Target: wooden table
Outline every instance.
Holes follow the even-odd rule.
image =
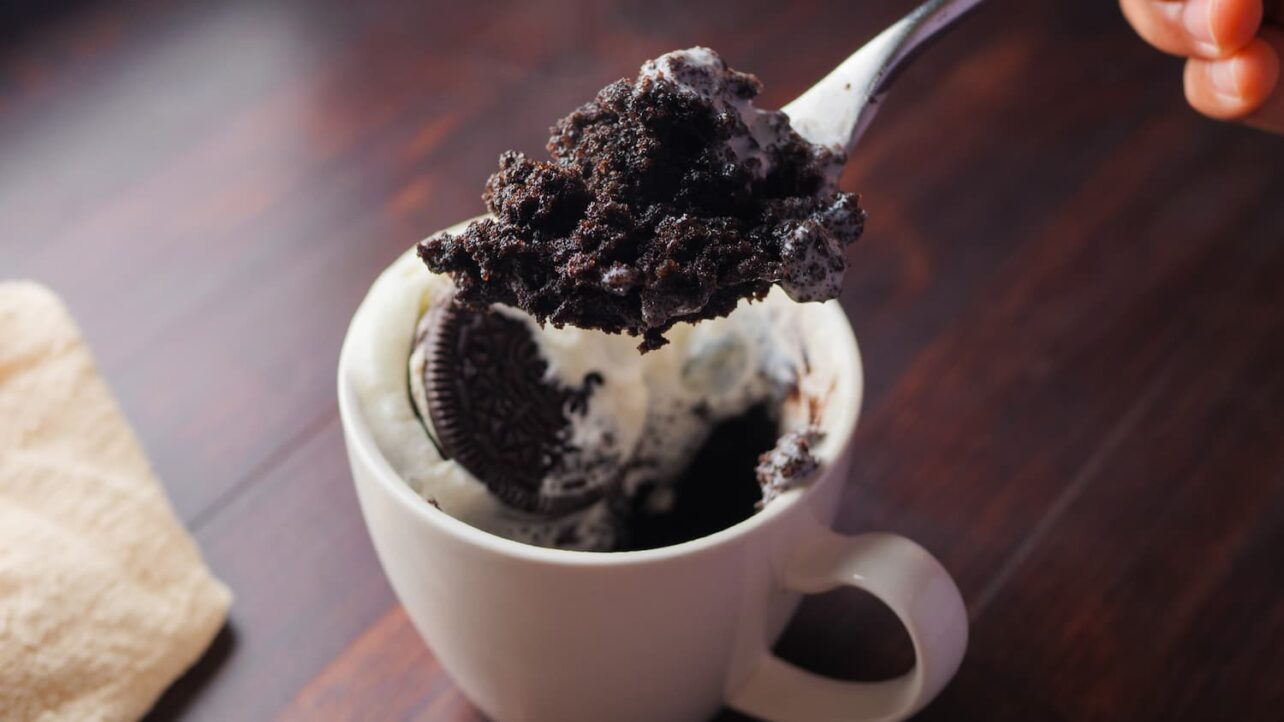
[[[867,355],[868,401],[841,529],[887,529],[915,537],[938,555],[962,585],[973,623],[971,648],[958,677],[922,720],[1280,720],[1284,709],[1284,140],[1200,119],[1182,105],[1178,63],[1149,51],[1129,33],[1110,0],[996,1],[909,71],[853,161],[844,185],[863,193],[871,218],[843,296]],[[422,235],[480,210],[479,191],[502,149],[540,150],[550,122],[660,51],[704,43],[765,80],[765,105],[783,103],[910,5],[906,0],[688,3],[672,0],[433,3],[125,1],[34,7],[0,34],[0,274],[45,280],[68,300],[207,560],[237,594],[230,623],[205,659],[161,701],[153,720],[480,720],[412,630],[382,577],[357,511],[338,427],[333,389],[337,350],[350,315],[377,271]],[[810,598],[778,649],[809,669],[853,679],[875,679],[908,667],[912,655],[888,612],[853,591]]]

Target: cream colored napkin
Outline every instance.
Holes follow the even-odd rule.
[[[226,587],[211,575],[192,540],[178,522],[143,453],[102,380],[65,307],[50,291],[31,282],[0,283],[0,720],[7,722],[103,721],[134,720],[145,714],[164,690],[202,654],[224,622],[231,597]]]

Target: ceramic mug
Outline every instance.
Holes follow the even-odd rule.
[[[832,303],[801,306],[815,372],[831,374],[820,424],[827,436],[815,450],[825,466],[805,488],[787,492],[753,517],[712,535],[672,546],[635,552],[593,553],[535,547],[482,532],[430,506],[400,478],[377,447],[350,380],[351,334],[340,359],[338,395],[343,427],[361,508],[380,561],[406,612],[447,673],[473,703],[496,722],[701,722],[725,705],[772,722],[847,722],[904,719],[928,703],[954,675],[966,648],[967,618],[959,590],[944,568],[915,542],[880,532],[846,537],[830,530],[847,476],[862,389],[862,368],[855,338],[842,308]],[[839,681],[808,673],[772,655],[771,648],[803,596],[847,585],[868,591],[889,606],[907,629],[916,654],[916,666],[901,678],[872,683]]]

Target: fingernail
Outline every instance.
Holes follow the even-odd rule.
[[[1217,57],[1221,51],[1219,42],[1215,36],[1212,19],[1215,6],[1218,0],[1186,0],[1182,13],[1182,22],[1186,30],[1195,42],[1197,50],[1206,57]]]
[[[1234,58],[1210,63],[1208,67],[1209,79],[1214,90],[1222,95],[1238,99],[1241,95],[1236,64],[1238,60]]]

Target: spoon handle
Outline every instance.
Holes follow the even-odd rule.
[[[888,28],[857,51],[820,81],[783,108],[795,130],[808,141],[850,152],[875,115],[889,86],[901,70],[933,39],[955,24],[984,0],[928,0],[908,15]]]

